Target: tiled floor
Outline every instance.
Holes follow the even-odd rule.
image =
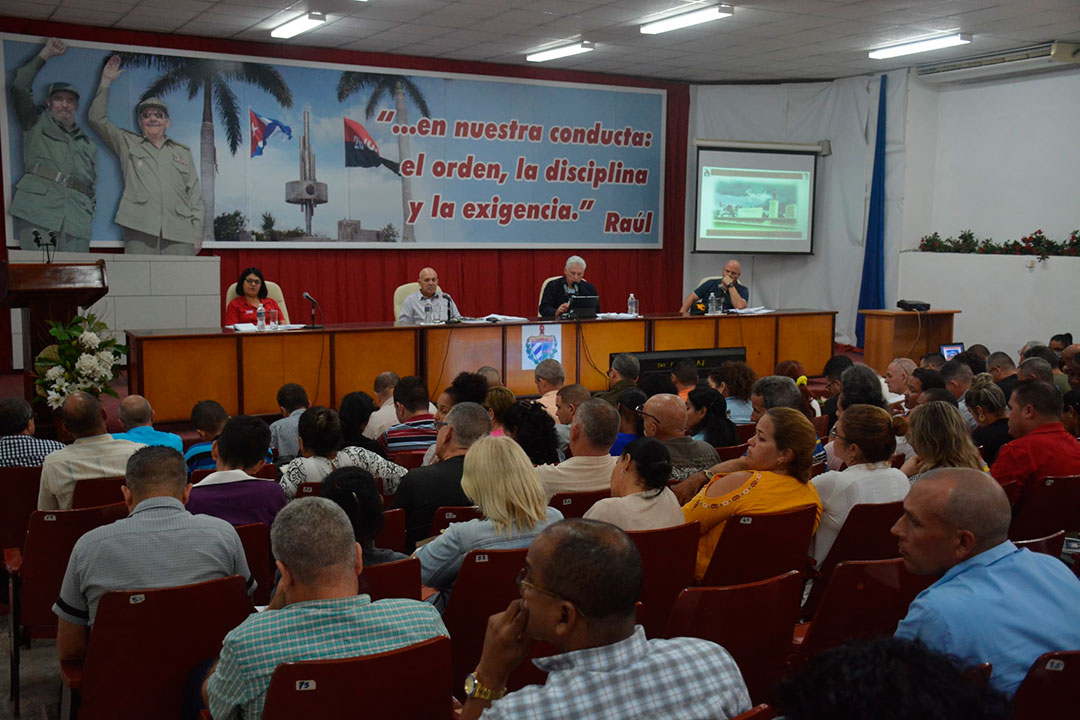
[[[55,642],[50,640],[33,642],[30,650],[23,650],[21,657],[21,719],[26,720],[54,720],[59,718],[60,681]],[[0,676],[0,719],[12,718],[9,701],[9,670],[10,636],[7,619],[5,615],[0,632],[0,651],[3,659],[0,663],[4,668]]]

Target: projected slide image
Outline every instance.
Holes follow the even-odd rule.
[[[704,237],[776,239],[800,239],[809,236],[809,205],[810,173],[772,170],[755,170],[707,166],[701,168],[700,186],[699,229]]]

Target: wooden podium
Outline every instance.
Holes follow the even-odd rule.
[[[883,376],[891,360],[897,357],[909,357],[917,363],[922,354],[939,350],[939,345],[953,343],[953,318],[960,310],[933,309],[929,311],[919,313],[899,310],[863,310],[858,312],[865,317],[865,363]]]
[[[44,348],[55,343],[55,339],[49,333],[49,321],[69,323],[75,316],[79,307],[88,307],[106,294],[108,290],[104,259],[92,263],[65,263],[43,264],[32,263],[8,264],[4,273],[0,274],[5,306],[22,309],[24,391],[28,401],[34,400],[33,377],[34,360]]]

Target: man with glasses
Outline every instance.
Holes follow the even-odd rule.
[[[569,445],[572,457],[556,465],[548,464],[537,467],[538,475],[549,497],[559,492],[582,492],[609,489],[616,458],[609,453],[618,435],[619,425],[619,415],[611,405],[596,399],[588,399],[577,408],[570,426]]]
[[[136,112],[141,134],[120,129],[107,118],[109,87],[122,73],[119,56],[112,56],[103,68],[100,85],[88,112],[89,123],[119,159],[125,184],[115,220],[123,229],[125,252],[143,254],[193,255],[198,252],[202,237],[204,209],[200,194],[199,173],[189,148],[165,136],[171,124],[167,107],[160,99],[152,97],[139,102]]]
[[[693,473],[706,469],[719,462],[719,457],[714,447],[703,441],[696,440],[686,434],[687,415],[685,402],[676,395],[663,393],[649,398],[646,403],[635,410],[643,417],[644,435],[661,441],[670,451],[672,468],[671,480],[682,480]]]
[[[728,652],[715,643],[695,638],[646,639],[643,627],[636,625],[636,604],[642,585],[641,558],[632,540],[622,531],[609,523],[573,518],[550,525],[532,542],[517,584],[522,598],[512,601],[506,611],[490,618],[480,662],[465,684],[466,702],[461,715],[462,720],[520,718],[731,718],[750,708],[750,701],[742,676]],[[552,644],[560,654],[533,660],[537,667],[549,673],[543,686],[530,685],[507,695],[506,680],[538,640]]]
[[[839,397],[842,388],[841,379],[843,372],[854,364],[853,360],[845,355],[835,355],[826,362],[823,373],[827,381],[825,393],[828,398],[821,408],[822,414],[828,416],[829,420],[828,427],[830,428],[836,423]]]
[[[453,406],[444,421],[433,421],[437,432],[435,452],[440,461],[435,464],[410,470],[402,479],[394,495],[393,508],[403,508],[406,514],[406,546],[410,553],[417,542],[427,537],[435,512],[441,506],[468,506],[473,504],[461,488],[465,454],[472,445],[491,430],[490,416],[485,408],[474,402],[462,402]],[[408,379],[404,377],[398,387]]]
[[[598,393],[593,397],[604,401],[615,407],[621,394],[626,390],[637,387],[637,383],[640,373],[640,363],[637,357],[624,353],[618,355],[613,359],[607,376],[610,390]]]

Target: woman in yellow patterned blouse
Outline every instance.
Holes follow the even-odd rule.
[[[750,470],[716,475],[682,508],[686,522],[697,521],[701,526],[695,572],[698,580],[704,576],[727,519],[738,514],[762,514],[782,512],[812,505],[817,508],[816,527],[821,515],[821,503],[817,492],[809,482],[816,437],[813,425],[802,412],[788,408],[774,408],[767,411],[757,423],[755,435],[750,439],[746,457]]]

